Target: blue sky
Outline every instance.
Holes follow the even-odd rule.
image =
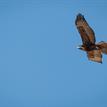
[[[107,32],[106,27],[107,23],[106,18],[107,20],[107,1],[105,0],[71,0],[0,0],[0,107],[107,107],[107,69],[106,71],[107,63],[107,57],[105,54],[103,57],[103,64],[101,64],[89,61],[88,60],[85,53],[77,49],[76,47],[81,44],[81,39],[77,30],[75,26],[75,18],[78,13],[82,13],[85,17],[88,22],[95,32],[97,41],[107,41]]]

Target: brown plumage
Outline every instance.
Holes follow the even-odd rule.
[[[76,26],[80,34],[82,41],[83,44],[78,48],[85,51],[86,51],[88,59],[92,61],[93,61],[97,62],[102,63],[102,53],[107,54],[107,43],[102,41],[103,42],[95,43],[96,42],[95,35],[94,31],[93,30],[89,25],[82,14],[78,14],[75,21]]]

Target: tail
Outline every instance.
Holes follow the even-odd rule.
[[[102,53],[107,54],[107,43],[103,41],[102,41],[97,44],[96,45],[101,49]]]

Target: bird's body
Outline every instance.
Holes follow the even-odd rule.
[[[79,48],[80,49],[85,51],[86,52],[87,52],[88,59],[96,62],[102,63],[102,53],[103,53],[107,54],[107,43],[102,41],[103,42],[96,43],[95,33],[94,32],[87,22],[82,14],[78,14],[75,21],[76,26],[79,32],[83,43]]]

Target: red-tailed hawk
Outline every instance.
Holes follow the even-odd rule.
[[[87,54],[87,56],[89,60],[97,62],[102,63],[102,53],[107,54],[107,43],[102,41],[103,42],[95,43],[96,41],[95,37],[95,33],[94,32],[85,19],[83,15],[79,13],[76,18],[75,23],[78,30],[80,34],[82,41],[83,44],[79,46],[79,49],[84,50]]]

